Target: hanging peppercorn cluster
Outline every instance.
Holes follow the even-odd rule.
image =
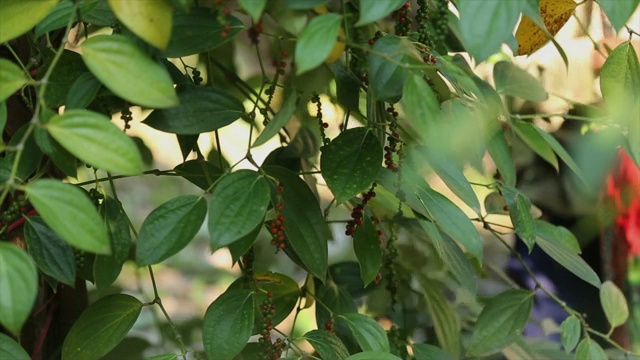
[[[345,234],[348,236],[352,236],[358,226],[362,225],[363,222],[364,208],[371,199],[376,196],[374,189],[378,185],[374,182],[368,192],[362,194],[362,203],[358,205],[352,210],[351,217],[352,219],[347,222]]]
[[[229,35],[231,29],[231,25],[229,24],[228,17],[231,13],[231,9],[229,6],[229,0],[214,0],[214,9],[218,10],[217,20],[222,26],[222,30],[220,34],[221,38],[227,38]]]
[[[398,260],[398,251],[396,246],[397,238],[395,224],[391,222],[390,229],[390,234],[388,238],[383,259],[383,264],[382,266],[384,270],[386,281],[386,289],[390,295],[392,308],[398,303],[398,298],[397,275],[396,267]]]
[[[274,342],[272,344],[271,331],[274,329],[273,324],[273,317],[276,311],[276,306],[273,302],[273,293],[270,291],[266,293],[266,297],[261,306],[261,312],[263,317],[261,333],[260,331],[261,336],[258,341],[262,349],[261,360],[274,360],[279,359],[283,351],[286,347],[286,342],[279,338]]]
[[[433,0],[435,4],[434,28],[435,30],[434,41],[439,44],[444,44],[446,36],[449,30],[448,27],[448,0]]]
[[[426,46],[431,49],[435,48],[435,45],[432,36],[429,31],[429,24],[430,20],[428,7],[427,0],[417,0],[418,8],[415,18],[418,25],[418,41]]]
[[[258,45],[259,43],[259,37],[263,32],[263,26],[261,21],[257,21],[259,22],[253,24],[251,28],[249,28],[248,33],[249,38],[252,44],[254,45]]]
[[[264,92],[267,96],[267,99],[264,107],[259,110],[261,114],[264,118],[263,125],[267,125],[269,121],[268,116],[268,109],[272,103],[276,88],[278,84],[279,77],[285,75],[285,69],[287,65],[286,58],[290,55],[285,51],[281,51],[278,58],[277,58],[272,61],[272,65],[275,69],[275,73],[273,81],[269,81],[266,77],[265,80],[269,85]]]
[[[121,112],[121,116],[120,117],[124,122],[124,131],[129,130],[131,127],[130,123],[132,120],[132,112],[131,112],[129,107],[125,106]]]
[[[388,128],[389,134],[387,137],[387,144],[384,148],[384,162],[386,167],[390,170],[394,172],[399,172],[399,163],[395,162],[394,155],[401,157],[403,153],[399,147],[400,141],[400,135],[397,130],[398,125],[397,120],[398,112],[394,109],[393,105],[389,105],[386,110],[390,114],[392,118],[389,124]]]
[[[192,68],[192,79],[195,85],[200,85],[203,81],[203,77],[202,79],[201,72],[196,68]]]
[[[396,19],[395,30],[395,34],[399,36],[407,36],[411,30],[412,18],[410,17],[411,9],[411,4],[408,0],[401,8],[392,13],[392,16]]]
[[[326,135],[325,131],[329,126],[329,124],[323,120],[322,105],[319,95],[316,93],[314,93],[311,102],[315,104],[317,109],[316,113],[316,117],[318,120],[320,131],[321,139],[324,146],[328,145],[330,143],[330,139]]]
[[[275,207],[276,219],[270,224],[270,232],[272,236],[271,244],[277,247],[275,251],[284,250],[286,246],[286,238],[285,231],[286,229],[284,224],[285,220],[285,216],[282,214],[282,210],[284,210],[285,205],[282,199],[282,194],[284,190],[284,185],[281,183],[279,183],[276,188],[276,192],[277,204]]]

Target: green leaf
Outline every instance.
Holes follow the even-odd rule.
[[[296,74],[299,75],[312,69],[322,64],[329,55],[337,41],[338,33],[340,28],[341,16],[334,13],[330,13],[318,16],[311,20],[299,36],[295,49],[296,69]]]
[[[185,135],[214,131],[232,123],[240,117],[244,111],[244,106],[238,99],[224,90],[215,87],[193,86],[186,86],[179,89],[178,96],[181,105],[168,109],[156,110],[143,122],[149,126],[161,131]]]
[[[67,285],[74,287],[76,278],[76,268],[75,257],[73,249],[48,227],[39,216],[28,217],[24,227],[24,233],[29,252],[37,266],[42,272]]]
[[[415,194],[421,203],[424,209],[432,218],[439,229],[460,244],[472,255],[482,262],[482,254],[483,250],[482,246],[483,242],[478,232],[469,219],[457,206],[446,197],[430,188],[425,182],[423,185],[415,190]],[[415,209],[419,211],[422,209]]]
[[[472,356],[480,356],[489,355],[499,351],[506,346],[515,341],[517,337],[521,334],[528,320],[531,310],[535,293],[528,291],[517,289],[512,289],[501,293],[490,299],[481,312],[472,333],[471,339],[468,346],[468,353]]]
[[[539,133],[535,129],[534,124],[518,121],[511,122],[512,128],[515,132],[523,141],[529,147],[558,171],[559,169],[557,158],[551,147]]]
[[[5,102],[0,102],[0,131],[4,132],[5,127],[6,125],[8,113],[7,115],[7,107]]]
[[[439,348],[433,345],[427,344],[412,344],[413,353],[416,360],[429,360],[433,359],[444,360],[453,360],[450,354]]]
[[[262,222],[266,213],[270,197],[269,182],[257,172],[248,170],[242,170],[223,176],[214,188],[209,203],[209,210],[208,227],[211,249],[215,250],[239,240],[254,230],[256,226]]]
[[[171,354],[164,354],[156,355],[145,359],[148,360],[176,360],[181,356],[177,354],[169,353]]]
[[[58,0],[3,0],[0,4],[0,12],[2,15],[2,19],[0,22],[0,43],[4,43],[17,37],[25,33],[46,17],[49,12],[58,2]]]
[[[622,291],[611,281],[605,281],[600,288],[600,301],[607,319],[613,329],[625,323],[629,317],[629,308],[625,297]]]
[[[76,22],[78,16],[74,14],[75,8],[73,1],[63,0],[56,5],[47,15],[47,16],[38,23],[35,28],[34,37],[38,38],[50,31],[65,27],[71,18],[72,16]]]
[[[374,132],[364,127],[345,130],[328,145],[323,147],[320,161],[322,174],[335,197],[338,205],[368,189],[377,177],[381,168],[382,156],[382,149],[379,141]]]
[[[85,193],[76,186],[51,179],[41,179],[30,182],[26,187],[25,191],[29,200],[38,212],[46,224],[64,240],[71,245],[79,249],[98,254],[107,254],[111,253],[109,238],[103,223],[94,205]]]
[[[388,353],[373,351],[366,351],[349,356],[346,360],[400,360],[402,359],[392,354]]]
[[[600,289],[601,283],[597,275],[593,270],[583,259],[561,242],[545,239],[539,236],[536,240],[536,244],[546,253],[558,263],[578,277]]]
[[[325,324],[330,321],[335,321],[335,316],[344,314],[357,312],[357,307],[351,295],[341,286],[332,280],[328,280],[326,285],[316,285],[316,296],[317,300],[323,303],[326,307],[321,306],[317,306],[315,311],[317,328],[324,328]],[[340,337],[345,334],[340,334],[341,326],[346,324],[335,323],[335,328],[334,328]]]
[[[587,337],[582,340],[578,345],[576,349],[575,355],[575,359],[586,360],[600,360],[609,358],[600,345],[595,341]]]
[[[172,199],[161,205],[150,213],[141,226],[136,249],[136,261],[139,266],[144,266],[156,264],[168,258],[183,249],[197,234],[205,219],[207,211],[206,200],[202,197],[191,195],[183,195]]]
[[[514,162],[511,156],[511,152],[500,127],[496,126],[493,127],[487,126],[486,143],[487,149],[497,168],[504,183],[509,186],[515,186],[516,180],[516,172]]]
[[[195,185],[204,190],[210,190],[215,181],[224,173],[221,169],[210,162],[198,160],[190,160],[178,165],[173,169],[176,173]]]
[[[353,235],[353,245],[355,253],[359,263],[362,280],[365,286],[369,285],[373,281],[374,281],[381,267],[382,259],[382,254],[378,236],[370,218],[361,213],[364,216],[362,225],[357,228]]]
[[[86,110],[68,110],[64,114],[55,116],[44,126],[50,135],[69,152],[81,160],[91,165],[106,171],[116,172],[129,175],[139,174],[142,170],[142,160],[139,152],[133,140],[125,134],[104,115]]]
[[[462,41],[467,51],[476,59],[477,63],[483,62],[493,54],[499,52],[502,43],[507,43],[513,48],[515,44],[517,50],[517,43],[513,34],[515,26],[519,18],[523,5],[521,1],[512,1],[490,0],[481,1],[471,0],[461,0],[458,4],[458,8],[460,15],[460,30],[462,37]],[[486,20],[491,18],[491,22]]]
[[[38,290],[38,276],[36,268],[31,259],[26,252],[11,244],[6,242],[0,242],[0,324],[15,335],[19,335],[22,327],[31,313]]]
[[[171,5],[167,0],[145,1],[130,1],[108,0],[110,7],[120,22],[140,38],[159,49],[165,49],[168,45],[171,34],[172,26],[172,14],[173,10]]]
[[[496,91],[501,94],[519,97],[523,99],[535,102],[542,102],[548,98],[548,94],[542,86],[539,81],[526,71],[509,61],[500,61],[494,65],[493,74],[495,83]]]
[[[100,35],[89,38],[81,46],[83,60],[92,73],[110,90],[119,97],[139,105],[154,108],[166,108],[178,105],[178,100],[169,74],[165,67],[151,59],[130,40],[122,35]]]
[[[571,315],[564,320],[560,325],[561,333],[561,341],[564,348],[567,353],[570,353],[577,345],[581,335],[581,325],[580,321],[577,316]]]
[[[501,186],[500,189],[507,205],[510,217],[517,233],[527,246],[530,253],[534,246],[536,238],[536,231],[534,219],[531,213],[531,202],[528,197],[516,189],[508,186]]]
[[[16,160],[16,148],[19,143],[23,149],[22,155],[19,160],[14,178],[24,182],[29,178],[40,165],[43,154],[35,141],[35,134],[29,134],[26,139],[24,144],[20,144],[22,140],[26,134],[29,124],[25,124],[12,136],[8,144],[9,148],[6,155],[0,161],[0,182],[7,182],[10,178],[13,165]]]
[[[338,61],[329,64],[329,67],[334,75],[336,83],[336,96],[339,104],[346,110],[357,111],[359,110],[360,92],[360,81],[352,72],[348,71],[342,63]]]
[[[584,174],[578,165],[564,148],[558,141],[557,139],[547,132],[534,125],[535,129],[553,150],[560,158],[578,177],[585,185],[588,185]]]
[[[400,102],[410,125],[423,140],[429,140],[430,134],[438,129],[438,122],[441,116],[440,104],[435,93],[427,83],[421,74],[411,74],[404,85],[402,98]]]
[[[247,289],[240,289],[236,290],[228,290],[215,300],[209,307],[206,312],[203,322],[203,340],[205,353],[208,359],[222,360],[231,359],[242,351],[250,337],[255,319],[255,307],[252,298],[252,292]]]
[[[285,218],[285,233],[287,240],[287,245],[291,247],[306,269],[317,278],[325,281],[328,264],[328,241],[333,237],[324,219],[323,214],[317,199],[307,184],[297,175],[286,169],[275,166],[265,166],[264,170],[270,175],[278,179],[283,185],[284,190],[281,196],[285,206],[281,213]],[[271,200],[276,200],[274,195]]]
[[[631,118],[634,121],[638,121],[638,103],[640,100],[640,65],[634,48],[628,40],[619,45],[610,53],[601,70],[600,90],[614,121],[623,124],[627,124]],[[633,113],[637,116],[628,116]]]
[[[250,15],[252,19],[255,23],[259,22],[260,18],[261,17],[267,3],[267,0],[239,0],[238,2],[243,9]]]
[[[568,250],[577,254],[581,254],[581,248],[579,243],[574,234],[567,229],[561,226],[557,226],[541,220],[536,220],[535,225],[536,235],[543,239],[557,244],[563,246]]]
[[[68,91],[65,103],[67,111],[73,109],[83,109],[90,105],[97,95],[102,86],[99,80],[94,75],[89,72],[86,72],[81,75],[77,76],[71,87]]]
[[[100,299],[89,306],[71,328],[64,342],[62,349],[62,358],[70,360],[85,360],[100,359],[121,342],[137,320],[143,305],[138,299],[126,294],[113,294]]]
[[[82,56],[76,52],[69,50],[63,50],[61,56],[55,66],[55,71],[52,72],[48,80],[48,85],[45,94],[45,101],[49,107],[58,107],[64,104],[74,83],[76,82],[78,77],[89,71],[82,59]],[[44,59],[44,64],[43,68],[39,69],[39,80],[41,80],[42,76],[48,71],[56,55],[52,52],[46,52]]]
[[[383,328],[374,320],[365,315],[357,313],[349,313],[347,314],[340,315],[335,319],[339,322],[344,322],[349,328],[363,351],[390,352],[390,347],[387,335]]]
[[[640,0],[598,0],[599,5],[606,14],[609,20],[613,26],[616,31],[618,31],[623,28],[625,24],[629,19],[637,8],[640,3]]]
[[[329,331],[325,330],[311,330],[302,337],[308,341],[323,359],[328,360],[343,360],[350,356],[348,351],[340,339],[335,335]]]
[[[362,4],[360,10],[360,16],[358,21],[354,26],[360,26],[368,24],[383,18],[388,15],[393,11],[396,10],[406,2],[402,0],[392,0],[390,1],[370,1]]]
[[[460,330],[460,324],[455,312],[451,305],[446,300],[443,287],[440,284],[421,275],[418,280],[423,290],[428,314],[433,324],[436,336],[441,348],[450,354],[454,358],[460,358],[461,341]]]
[[[256,147],[262,145],[278,133],[282,127],[284,127],[289,121],[293,115],[299,99],[298,93],[294,90],[293,90],[271,121],[267,125],[253,143],[252,147]]]
[[[293,9],[301,9],[303,10],[312,9],[316,7],[324,4],[328,2],[328,0],[286,0],[286,4],[288,8]]]
[[[129,227],[129,220],[123,208],[121,203],[110,197],[105,197],[100,207],[100,211],[111,241],[111,246],[113,251],[111,255],[97,255],[94,260],[93,267],[93,278],[97,288],[100,293],[108,289],[111,284],[117,279],[122,269],[124,262],[128,259],[131,246],[131,233]]]
[[[219,47],[232,39],[239,33],[244,30],[244,25],[239,19],[233,16],[228,16],[224,17],[225,23],[222,23],[216,12],[212,12],[210,8],[192,8],[190,12],[174,12],[173,27],[169,44],[165,52],[165,56],[171,58],[175,58],[207,52]],[[223,37],[221,34],[226,31],[228,36]],[[226,24],[230,26],[228,30],[225,30]]]
[[[235,242],[229,245],[228,248],[234,263],[240,261],[240,257],[246,254],[251,248],[254,244],[259,234],[261,229],[263,228],[263,224],[258,224],[255,229]]]
[[[424,66],[414,46],[406,38],[402,38],[394,35],[388,35],[377,40],[373,46],[368,58],[368,79],[375,99],[392,102],[396,102],[401,98],[404,84],[408,74],[406,67],[411,66]],[[413,119],[415,122],[419,119]]]
[[[1,57],[0,59],[0,102],[3,102],[26,84],[29,80],[20,67],[14,63]]]
[[[30,356],[21,345],[17,343],[14,339],[3,333],[0,333],[0,359],[7,360],[22,360],[31,358]]]

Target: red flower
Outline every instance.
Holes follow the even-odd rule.
[[[616,216],[614,225],[616,228],[614,232],[617,236],[622,236],[627,245],[629,250],[629,257],[636,256],[640,256],[640,169],[624,151],[620,150],[619,153],[620,159],[618,167],[607,178],[607,196],[615,212]]]

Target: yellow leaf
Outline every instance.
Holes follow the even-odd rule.
[[[135,34],[150,44],[161,50],[166,49],[171,35],[172,23],[172,8],[168,0],[109,0],[108,2],[116,17],[129,29]]]
[[[562,28],[572,15],[577,5],[574,0],[539,0],[540,15],[549,33],[553,36]],[[527,17],[523,16],[522,20],[516,32],[516,38],[518,42],[518,55],[529,55],[536,51],[546,44],[549,40],[548,35]]]

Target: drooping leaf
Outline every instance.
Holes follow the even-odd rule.
[[[44,126],[50,135],[69,152],[81,160],[91,165],[104,170],[130,175],[139,174],[142,170],[142,160],[139,152],[133,140],[116,127],[107,117],[101,114],[84,110],[68,110],[64,114],[55,116]]]
[[[203,322],[203,340],[205,353],[208,359],[214,360],[230,360],[244,348],[251,334],[255,318],[255,309],[252,297],[252,292],[247,289],[239,289],[235,290],[228,290],[215,300],[209,307],[206,312]]]
[[[577,316],[571,315],[564,320],[560,326],[561,334],[561,341],[564,348],[567,353],[570,353],[577,345],[581,335],[581,325],[580,321]]]
[[[359,263],[362,280],[365,286],[369,285],[373,281],[374,281],[380,269],[382,262],[382,254],[378,236],[371,220],[371,219],[362,214],[364,216],[362,225],[357,228],[353,235],[353,245],[355,253]]]
[[[507,205],[509,214],[512,222],[517,234],[524,242],[530,251],[532,250],[535,244],[536,236],[536,231],[534,219],[531,213],[531,202],[528,197],[516,189],[508,186],[501,186],[500,189]]]
[[[625,297],[622,291],[611,281],[605,281],[600,288],[600,301],[607,319],[613,329],[625,323],[629,317],[629,308]]]
[[[28,79],[22,70],[14,63],[6,59],[2,58],[0,60],[0,102],[3,102],[12,95],[24,85],[27,83]]]
[[[253,143],[252,147],[256,147],[262,145],[278,133],[282,127],[284,127],[289,121],[293,115],[297,105],[299,97],[295,89],[286,99],[281,107],[271,121],[267,125]]]
[[[541,157],[550,164],[558,171],[559,167],[557,158],[551,147],[539,133],[535,129],[533,124],[517,121],[513,121],[511,124],[513,129],[523,142]]]
[[[471,339],[468,346],[468,351],[469,355],[476,356],[488,355],[497,352],[514,341],[522,332],[528,320],[533,303],[534,293],[532,292],[518,289],[512,289],[501,293],[492,298],[485,306],[479,316],[472,333]]]
[[[89,72],[86,72],[81,75],[76,77],[76,78],[70,89],[68,90],[65,102],[66,110],[77,109],[82,109],[87,107],[94,100],[102,86],[99,80],[94,75]]]
[[[536,244],[546,253],[558,263],[578,277],[600,289],[601,283],[597,275],[589,265],[579,256],[565,245],[559,242],[552,241],[538,237],[536,240]]]
[[[509,186],[515,186],[516,180],[516,172],[514,162],[511,156],[510,150],[503,133],[498,126],[490,127],[492,126],[487,126],[487,133],[485,134],[485,138],[487,149],[493,160],[504,183]]]
[[[12,338],[5,334],[0,333],[0,359],[7,360],[22,360],[31,358],[24,348],[19,344]]]
[[[426,82],[421,74],[411,74],[404,85],[403,92],[403,96],[400,102],[404,111],[406,117],[410,125],[416,132],[420,136],[425,140],[429,137],[429,133],[434,131],[440,118],[441,114],[440,105],[436,96],[432,89]]]
[[[31,182],[26,186],[25,191],[29,200],[33,205],[47,225],[69,244],[79,249],[98,254],[109,254],[111,250],[109,239],[103,223],[94,205],[85,193],[74,185],[64,183],[58,180],[48,179],[40,179]]]
[[[406,67],[413,66],[423,66],[420,57],[415,49],[414,45],[406,39],[393,35],[389,35],[381,38],[376,41],[368,58],[368,77],[372,92],[375,99],[391,102],[396,102],[401,98],[404,84],[408,74]]]
[[[413,353],[416,359],[417,360],[429,360],[433,359],[446,360],[453,360],[450,354],[439,348],[433,345],[429,344],[412,344]]]
[[[76,277],[76,264],[73,249],[48,227],[39,216],[28,217],[24,227],[24,233],[29,252],[37,266],[42,272],[67,285],[74,286]]]
[[[537,220],[535,223],[535,227],[536,235],[541,238],[565,247],[570,251],[580,255],[581,252],[581,247],[575,235],[565,227],[554,225],[544,221]]]
[[[123,24],[136,35],[157,48],[163,50],[167,47],[171,35],[172,25],[172,16],[173,10],[171,5],[168,0],[145,1],[130,1],[108,0],[110,7],[120,22]]]
[[[440,284],[423,276],[419,276],[418,280],[423,290],[428,313],[433,323],[434,328],[440,347],[448,353],[455,359],[460,357],[461,342],[460,331],[460,324],[454,310],[448,302],[444,295],[444,289]]]
[[[390,347],[386,333],[382,327],[374,320],[365,315],[357,313],[347,313],[349,314],[338,315],[336,321],[339,322],[344,322],[349,328],[363,351],[390,352]]]
[[[15,335],[19,335],[21,329],[31,312],[37,295],[38,277],[37,270],[31,259],[26,252],[11,244],[6,242],[0,242],[0,324]]]
[[[119,97],[140,105],[155,108],[166,108],[178,105],[178,100],[169,74],[165,67],[151,59],[130,40],[122,35],[99,35],[88,39],[81,46],[83,53],[82,57],[89,70],[110,90]]]
[[[284,206],[282,214],[285,218],[285,231],[287,242],[308,271],[317,278],[325,281],[328,264],[328,241],[333,237],[325,221],[317,199],[308,186],[299,176],[286,169],[275,166],[265,166],[264,170],[270,175],[279,180],[284,189],[281,195]]]
[[[382,156],[382,149],[379,141],[374,132],[366,128],[361,127],[345,130],[328,145],[323,148],[320,161],[322,174],[335,197],[338,205],[368,189],[377,177],[381,168]]]
[[[268,181],[257,172],[248,170],[242,170],[226,175],[220,179],[214,188],[209,203],[208,232],[209,230],[211,250],[215,250],[239,240],[254,230],[256,226],[262,222],[266,213],[270,197],[270,190]]]
[[[557,139],[547,132],[534,125],[535,129],[553,150],[557,155],[578,177],[585,185],[587,182],[584,174],[580,168],[570,155],[564,148]]]
[[[523,99],[535,102],[540,102],[548,99],[548,94],[537,79],[530,74],[513,63],[508,61],[500,61],[494,65],[493,74],[497,93],[519,97]]]
[[[540,24],[536,25],[529,17],[524,16],[518,27],[516,34],[516,38],[518,42],[518,55],[528,55],[538,50],[548,42],[550,37],[553,37],[564,25],[569,20],[577,5],[575,1],[571,0],[539,0],[539,12],[546,29],[544,30],[539,27]]]
[[[243,9],[251,16],[252,20],[256,23],[259,21],[263,11],[267,3],[267,0],[239,0],[238,2]]]
[[[189,12],[174,12],[173,26],[169,43],[165,52],[165,55],[170,58],[176,58],[206,52],[214,49],[233,39],[239,33],[244,29],[243,23],[237,18],[233,16],[227,16],[223,18],[226,22],[224,25],[216,13],[212,12],[210,8],[194,8]],[[229,25],[229,30],[224,29],[227,24]],[[228,36],[221,36],[226,31]]]
[[[126,294],[113,294],[100,299],[88,307],[74,324],[68,334],[62,347],[62,357],[71,360],[85,360],[100,359],[121,342],[137,320],[143,305],[138,299]]]
[[[129,220],[120,202],[110,197],[105,197],[100,207],[100,211],[111,241],[112,255],[97,255],[94,261],[93,268],[93,277],[97,288],[99,292],[108,288],[117,278],[122,270],[122,266],[129,256],[131,244],[131,233],[129,227]]]
[[[215,181],[222,175],[223,171],[218,167],[208,161],[190,160],[178,165],[173,169],[176,173],[195,185],[204,190],[210,190]]]
[[[136,261],[139,266],[154,265],[181,251],[196,235],[205,219],[207,211],[206,200],[202,197],[191,195],[183,195],[169,200],[150,213],[141,226],[136,249]]]
[[[316,67],[323,63],[329,55],[337,40],[338,32],[340,28],[341,18],[340,14],[331,13],[318,16],[311,20],[299,36],[295,49],[296,67],[296,74],[299,75]]]
[[[637,8],[640,3],[640,0],[599,0],[598,3],[607,16],[616,31],[618,31],[623,28],[626,23]]]
[[[638,122],[640,118],[638,116],[640,109],[640,96],[639,92],[640,86],[640,64],[635,50],[629,41],[620,44],[610,53],[601,70],[600,88],[610,114],[614,121],[620,124],[626,125]]]
[[[406,2],[405,1],[399,0],[393,0],[389,1],[379,1],[367,2],[365,5],[367,6],[362,6],[360,10],[360,16],[358,21],[354,26],[360,26],[368,24],[378,20],[388,15],[393,11],[398,9],[402,5]]]
[[[3,0],[0,4],[0,12],[2,15],[2,19],[0,22],[0,43],[4,43],[25,33],[46,17],[50,10],[57,4],[59,0]]]
[[[184,135],[197,134],[216,130],[230,124],[239,118],[244,110],[243,104],[236,98],[224,90],[216,87],[190,86],[184,86],[179,89],[178,96],[180,104],[176,107],[154,111],[143,123],[161,131]]]
[[[607,359],[609,358],[600,345],[595,341],[587,337],[582,340],[578,345],[576,349],[575,355],[575,359],[586,360],[596,360]]]
[[[311,330],[302,337],[308,341],[323,359],[328,360],[343,360],[350,356],[348,351],[340,339],[335,335],[329,331],[323,330]]]

